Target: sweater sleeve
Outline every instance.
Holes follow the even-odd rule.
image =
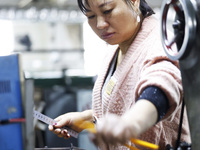
[[[157,110],[158,114],[158,118],[157,122],[158,122],[164,117],[166,113],[169,108],[169,103],[167,98],[164,92],[159,88],[155,86],[150,86],[146,88],[145,88],[139,97],[138,100],[144,99],[150,101],[152,103],[153,103]]]
[[[151,86],[155,86],[159,88],[164,92],[168,99],[169,103],[169,109],[166,114],[164,118],[165,119],[167,119],[172,120],[174,117],[181,103],[183,91],[182,90],[181,77],[180,72],[177,66],[173,64],[174,63],[170,61],[163,57],[158,58],[157,56],[156,61],[149,61],[145,66],[142,71],[140,75],[140,79],[137,85],[136,94],[137,92],[137,98],[141,95],[142,91],[147,87]]]

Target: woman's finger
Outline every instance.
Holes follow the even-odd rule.
[[[54,129],[55,128],[51,125],[49,125],[48,128],[50,131],[53,131]]]
[[[59,134],[61,134],[61,129],[60,128],[56,128],[53,132],[58,135]]]

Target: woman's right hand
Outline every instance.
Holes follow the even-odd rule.
[[[49,130],[56,134],[58,137],[62,137],[66,139],[70,138],[70,136],[67,130],[67,129],[62,128],[66,126],[79,133],[80,132],[84,129],[80,128],[76,125],[73,124],[80,121],[92,121],[92,110],[85,110],[87,111],[79,112],[73,112],[67,113],[57,117],[57,118],[53,119],[57,122],[57,124],[53,126],[51,125],[48,126]]]

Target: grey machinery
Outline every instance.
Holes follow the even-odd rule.
[[[191,135],[192,143],[192,150],[200,150],[200,0],[164,0],[162,4],[161,17],[162,17],[161,22],[161,27],[162,43],[165,51],[168,56],[171,60],[179,60],[180,64],[184,94],[184,101],[186,105],[189,123]],[[169,34],[168,29],[169,18],[168,14],[172,9],[175,13],[175,16],[172,22],[172,36]]]

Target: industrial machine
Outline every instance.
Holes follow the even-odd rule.
[[[18,150],[22,150],[23,148],[23,134],[22,136],[23,125],[25,121],[23,113],[22,105],[22,100],[21,81],[19,63],[19,56],[17,55],[10,55],[6,56],[1,56],[0,59],[0,69],[1,67],[0,76],[0,104],[1,108],[0,115],[0,149],[3,150],[14,149]]]
[[[165,51],[168,56],[172,60],[179,60],[183,86],[184,92],[184,101],[186,105],[189,123],[191,135],[192,143],[191,147],[186,148],[176,147],[180,150],[187,149],[197,150],[200,149],[200,108],[199,110],[200,102],[200,0],[164,0],[162,4],[161,17],[161,25],[162,43]]]
[[[32,150],[34,147],[34,132],[32,115],[33,101],[33,85],[32,81],[24,79],[23,73],[21,69],[20,56],[19,54],[11,54],[4,56],[0,56],[0,111],[0,149],[3,150]]]

